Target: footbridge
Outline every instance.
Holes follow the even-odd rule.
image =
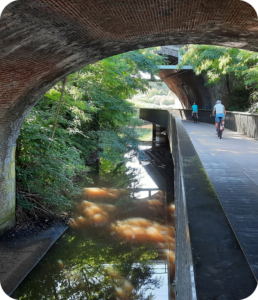
[[[176,278],[175,283],[176,299],[246,299],[253,293],[257,286],[258,272],[258,221],[257,217],[258,209],[258,162],[257,158],[258,150],[258,115],[234,112],[227,113],[226,128],[220,141],[215,133],[214,117],[210,117],[211,111],[205,110],[199,111],[199,122],[196,124],[190,121],[191,117],[191,110],[174,110],[140,109],[140,118],[159,126],[165,127],[174,163],[175,177],[176,231]]]

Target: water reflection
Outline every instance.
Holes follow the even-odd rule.
[[[154,260],[162,260],[165,267],[168,263],[170,282],[174,276],[174,251],[175,243],[174,220],[174,205],[166,206],[164,191],[159,191],[148,197],[140,199],[132,196],[132,188],[138,188],[142,186],[139,179],[143,174],[134,166],[129,169],[121,165],[121,168],[114,170],[106,177],[102,167],[102,172],[95,182],[104,187],[89,187],[83,189],[81,202],[77,203],[69,229],[49,252],[48,254],[29,275],[11,297],[18,299],[36,300],[41,299],[107,299],[114,300],[118,299],[145,300],[155,299],[164,279],[157,272],[157,266]],[[162,297],[158,296],[160,300],[168,299],[168,287],[166,287]],[[165,281],[167,285],[167,273],[165,273]],[[103,178],[109,178],[108,182]],[[144,188],[148,187],[145,182]],[[117,189],[107,187],[116,187]]]

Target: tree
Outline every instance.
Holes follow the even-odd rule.
[[[217,46],[197,45],[190,45],[185,53],[184,53],[181,65],[186,64],[192,65],[196,74],[198,75],[202,73],[206,75],[208,79],[207,85],[215,85],[219,83],[223,80],[225,81],[231,100],[228,109],[247,110],[253,102],[258,102],[256,97],[258,86],[258,54],[254,52],[232,48],[221,47]],[[181,50],[181,54],[183,54],[183,50]]]
[[[55,85],[38,103],[28,116],[22,128],[17,143],[16,163],[17,169],[17,181],[19,189],[17,197],[19,203],[25,207],[30,207],[27,201],[32,201],[28,194],[35,195],[33,207],[39,210],[36,200],[45,205],[50,205],[52,209],[62,210],[70,205],[72,198],[79,195],[80,190],[76,183],[79,176],[86,177],[88,172],[94,168],[90,165],[102,158],[114,164],[118,164],[125,159],[124,154],[137,148],[139,141],[134,128],[140,121],[135,118],[135,113],[132,105],[126,100],[140,91],[145,91],[148,86],[148,81],[141,78],[139,71],[148,72],[153,75],[158,72],[157,65],[164,63],[164,58],[154,53],[153,49],[145,49],[126,53],[108,58],[88,66],[77,72],[68,76],[66,80]]]

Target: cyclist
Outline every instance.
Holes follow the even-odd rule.
[[[194,114],[196,114],[196,118],[198,119],[198,107],[195,103],[195,101],[192,106],[192,118],[194,118]]]
[[[216,133],[218,132],[218,127],[219,117],[222,117],[222,121],[223,131],[224,129],[224,128],[226,112],[224,105],[221,104],[221,100],[217,100],[212,113],[213,117],[214,116],[216,111],[215,123]]]

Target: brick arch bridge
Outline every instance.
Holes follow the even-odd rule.
[[[238,0],[107,0],[19,0],[10,4],[3,12],[0,22],[0,193],[0,232],[14,225],[15,221],[15,190],[14,149],[17,137],[26,115],[44,93],[65,76],[79,69],[88,64],[113,55],[135,49],[156,46],[193,43],[198,44],[212,44],[237,47],[258,51],[258,20],[255,10],[248,3]]]

